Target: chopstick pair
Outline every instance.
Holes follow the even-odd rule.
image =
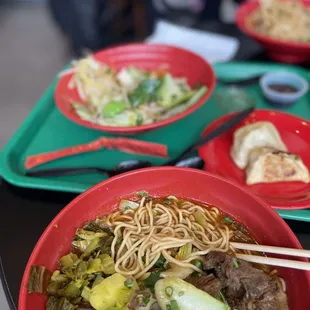
[[[102,137],[89,143],[83,144],[62,149],[30,156],[27,157],[25,163],[25,168],[30,169],[46,163],[52,161],[69,156],[75,155],[88,152],[96,151],[104,148],[109,149],[113,149],[118,150],[129,153],[159,157],[166,158],[168,157],[168,149],[166,145],[162,144],[138,140],[134,139],[124,138],[110,138]]]
[[[305,262],[286,259],[276,258],[261,256],[254,255],[240,254],[237,253],[236,255],[238,259],[239,258],[249,262],[268,265],[282,267],[297,269],[310,271],[310,262]],[[280,247],[260,245],[256,244],[252,244],[231,242],[230,244],[233,248],[241,250],[247,250],[266,253],[279,254],[299,257],[310,258],[310,250],[297,249]]]

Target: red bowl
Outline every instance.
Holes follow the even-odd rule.
[[[238,9],[236,15],[236,22],[238,26],[242,31],[256,40],[266,49],[266,52],[270,58],[281,62],[290,63],[301,63],[310,60],[310,43],[304,43],[288,42],[281,40],[275,39],[259,33],[252,29],[248,27],[247,22],[249,15],[259,8],[259,1],[255,0],[254,1],[244,2]],[[303,0],[304,4],[308,7],[310,7],[310,3],[309,0]]]
[[[245,185],[245,172],[237,167],[232,160],[230,156],[230,151],[233,141],[233,134],[236,129],[246,124],[261,121],[267,121],[271,122],[275,125],[288,149],[292,153],[299,155],[310,172],[310,123],[305,120],[295,116],[277,111],[267,110],[256,110],[243,121],[234,128],[212,141],[203,146],[199,150],[199,155],[205,162],[205,168],[208,172],[220,175],[226,178],[238,183],[254,194],[261,198],[274,208],[291,210],[296,209],[304,209],[310,207],[310,183],[294,182],[283,182],[268,184]],[[228,114],[218,119],[208,126],[202,135],[206,134],[213,129],[231,118],[233,114]]]
[[[76,198],[57,215],[47,228],[39,240],[32,253],[25,270],[20,290],[19,301],[19,310],[43,310],[48,298],[38,294],[28,294],[26,286],[28,281],[30,268],[33,264],[46,266],[50,270],[57,268],[57,260],[70,250],[71,240],[75,233],[76,228],[81,226],[87,221],[94,219],[98,216],[113,212],[120,197],[131,197],[136,191],[146,190],[153,196],[161,196],[174,195],[217,206],[226,213],[245,224],[259,243],[263,244],[295,248],[301,248],[300,244],[293,233],[283,220],[269,207],[262,201],[239,186],[220,177],[197,170],[172,167],[151,168],[135,171],[111,178],[95,186]],[[309,289],[310,285],[310,274],[305,271],[279,268],[280,275],[286,280],[290,310],[306,309],[305,305],[310,305]]]
[[[165,45],[149,44],[142,43],[138,44],[131,44],[105,49],[93,55],[96,59],[109,65],[119,70],[130,65],[147,70],[164,70],[170,72],[173,76],[186,77],[191,86],[198,83],[208,86],[208,90],[204,96],[188,109],[183,112],[164,120],[154,123],[146,125],[126,127],[104,126],[83,120],[77,115],[68,99],[82,101],[76,90],[70,90],[67,86],[72,74],[61,77],[56,87],[55,94],[55,100],[58,107],[62,114],[72,121],[86,127],[116,134],[136,134],[155,129],[171,124],[187,116],[205,103],[214,90],[216,78],[211,65],[201,57],[187,50],[175,47]]]

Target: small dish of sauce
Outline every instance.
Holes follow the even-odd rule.
[[[298,92],[298,88],[292,85],[287,84],[273,83],[272,83],[268,85],[269,88],[274,91],[287,94],[294,93]]]
[[[273,104],[278,104],[282,106],[288,106],[296,102],[303,96],[308,92],[309,86],[308,82],[302,77],[294,73],[288,72],[278,72],[274,73],[268,73],[263,76],[260,80],[260,86],[267,102]]]

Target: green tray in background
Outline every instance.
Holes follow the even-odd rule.
[[[55,80],[45,93],[38,103],[19,129],[5,147],[0,156],[0,169],[2,177],[7,181],[17,186],[42,189],[79,193],[84,191],[95,184],[107,178],[104,174],[92,173],[82,175],[55,177],[25,177],[24,161],[27,156],[88,142],[96,139],[101,136],[111,136],[111,135],[79,126],[66,119],[58,110],[54,103],[53,94],[57,80]],[[223,88],[217,87],[214,95],[204,106],[185,118],[169,126],[160,129],[135,136],[138,139],[162,143],[168,145],[170,157],[175,157],[198,138],[205,127],[211,122],[224,114],[235,110],[234,106],[224,105],[219,105],[216,99],[216,92],[221,92]],[[113,150],[102,150],[66,158],[44,165],[44,168],[76,166],[89,166],[111,168],[123,160],[134,159],[148,159],[155,165],[161,165],[165,160],[156,158],[128,154]],[[243,78],[265,72],[284,70],[294,72],[304,77],[310,82],[310,75],[308,71],[298,67],[266,63],[260,63],[232,62],[232,63],[215,64],[216,75],[220,78],[229,80]],[[284,111],[303,117],[308,120],[310,119],[310,99],[308,94],[302,98],[297,104]],[[310,221],[310,210],[292,211],[282,211],[278,212],[284,218],[297,220]],[[258,84],[246,88],[248,95],[256,99],[258,108],[274,109],[264,102]]]

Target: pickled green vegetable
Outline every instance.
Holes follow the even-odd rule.
[[[99,258],[101,261],[102,267],[102,271],[106,274],[108,275],[116,273],[115,272],[115,264],[113,259],[107,254],[101,254],[99,257]]]
[[[59,261],[59,262],[63,268],[68,268],[72,267],[77,260],[78,260],[78,256],[76,254],[70,253],[69,254],[62,257]]]
[[[100,237],[98,238],[107,236],[107,233],[103,232],[94,232],[79,228],[76,232],[76,236],[84,240],[93,240],[95,238]]]
[[[38,266],[34,265],[36,266],[31,266],[30,275],[28,282],[28,292],[31,293],[35,292],[42,293],[44,292],[47,286],[47,284],[51,276],[51,273],[43,266]]]
[[[133,296],[134,292],[134,288],[129,288],[124,285],[126,278],[118,273],[116,273],[111,276],[105,279],[99,284],[94,287],[91,291],[90,296],[90,305],[97,310],[107,310],[111,307],[116,307],[120,309],[124,307],[130,301]]]
[[[188,258],[192,251],[192,244],[190,243],[185,244],[184,246],[180,247],[180,248],[175,258],[178,260],[186,260],[184,259]]]

